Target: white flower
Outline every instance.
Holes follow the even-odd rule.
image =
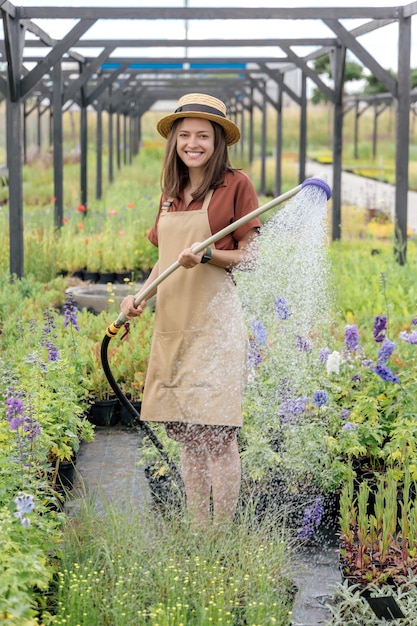
[[[330,376],[331,373],[339,374],[340,369],[341,357],[340,353],[337,351],[333,351],[328,357],[326,363],[326,368],[327,372]]]

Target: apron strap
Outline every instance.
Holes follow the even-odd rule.
[[[207,211],[207,210],[213,194],[214,193],[214,189],[209,189],[209,190],[205,196],[204,199],[201,211]]]
[[[201,211],[205,211],[207,210],[213,194],[214,193],[214,189],[210,189],[205,196],[203,202]],[[166,201],[164,201],[161,207],[161,212],[167,212],[173,203],[174,202],[174,198],[169,197]]]

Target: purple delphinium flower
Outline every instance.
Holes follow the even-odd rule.
[[[80,331],[79,325],[77,319],[77,308],[76,303],[71,293],[66,293],[66,299],[64,305],[64,327],[70,325],[74,326],[77,331]]]
[[[328,358],[331,353],[330,349],[327,347],[320,349],[318,358],[321,363],[326,363]]]
[[[44,313],[44,326],[42,330],[42,334],[43,338],[41,341],[41,345],[46,347],[49,361],[57,361],[59,357],[58,349],[53,342],[51,338],[57,338],[57,334],[54,332],[56,328],[55,321],[54,317],[50,309],[46,309]]]
[[[373,367],[373,361],[368,359],[366,359],[362,361],[362,366],[365,367]]]
[[[311,352],[312,348],[310,343],[306,338],[299,335],[296,338],[296,346],[300,351],[307,352]]]
[[[413,318],[411,322],[412,325],[415,326],[417,325],[417,318]]]
[[[282,296],[278,296],[275,301],[275,308],[278,319],[282,320],[286,320],[289,318],[290,314],[287,300],[283,297]]]
[[[15,517],[19,519],[22,525],[26,528],[30,526],[30,519],[26,515],[34,510],[35,506],[33,496],[29,494],[21,493],[14,500],[16,507]]]
[[[23,425],[24,421],[24,408],[22,398],[14,396],[9,395],[11,396],[6,397],[5,403],[7,408],[7,419],[9,423],[10,430],[15,431],[19,429]]]
[[[410,331],[412,332],[402,331],[400,333],[400,337],[405,341],[410,344],[417,345],[417,330]]]
[[[262,321],[256,320],[252,320],[251,325],[252,332],[255,340],[259,345],[265,345],[267,338],[267,331]]]
[[[378,365],[382,365],[386,364],[393,352],[395,348],[395,342],[391,342],[387,337],[383,342],[379,351],[377,361]]]
[[[251,338],[249,341],[248,352],[248,359],[249,367],[254,367],[258,365],[262,362],[262,355],[260,351],[257,343]]]
[[[354,427],[354,425],[350,422],[348,421],[342,426],[342,430],[352,430]]]
[[[312,504],[305,509],[302,526],[298,533],[298,537],[302,539],[307,539],[311,537],[321,522],[324,511],[324,509],[321,496],[317,496]]]
[[[387,317],[378,315],[374,319],[374,327],[373,334],[375,342],[382,343],[384,340],[386,335],[387,323]]]
[[[316,390],[313,394],[313,404],[318,408],[326,404],[328,399],[326,391],[322,390]]]
[[[377,364],[374,369],[374,372],[383,380],[387,382],[391,382],[395,384],[399,382],[399,377],[394,374],[386,365]]]
[[[350,352],[355,352],[359,345],[359,338],[357,324],[347,325],[346,324],[344,333],[345,345],[345,349]]]
[[[350,415],[350,411],[348,409],[344,408],[342,408],[340,414],[340,416],[342,420],[347,420]]]
[[[306,397],[301,396],[296,398],[291,398],[281,401],[280,406],[278,411],[278,415],[283,423],[292,420],[300,414],[305,412],[308,400],[308,398]]]

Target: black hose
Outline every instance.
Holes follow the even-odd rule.
[[[134,418],[134,422],[146,435],[157,449],[162,457],[169,467],[182,495],[184,494],[184,488],[182,478],[177,466],[173,460],[169,456],[166,452],[162,443],[155,434],[148,424],[140,419],[140,415],[133,405],[123,393],[117,383],[110,368],[108,357],[108,347],[111,337],[106,334],[103,339],[101,346],[101,361],[103,369],[110,386],[121,403]]]

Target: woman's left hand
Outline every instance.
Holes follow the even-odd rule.
[[[204,250],[195,255],[192,250],[196,248],[201,242],[194,242],[191,247],[187,248],[180,253],[178,259],[179,264],[185,268],[188,269],[192,268],[199,264],[200,264],[202,256],[203,256]]]

